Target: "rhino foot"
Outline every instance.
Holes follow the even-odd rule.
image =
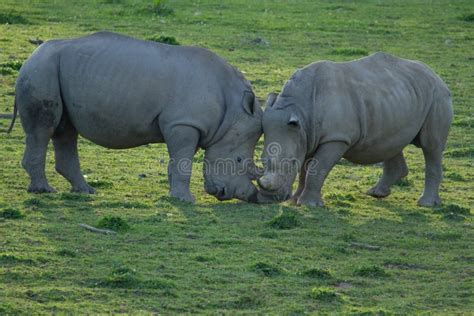
[[[171,197],[183,202],[193,203],[193,204],[195,203],[195,199],[193,195],[189,192],[184,192],[186,193],[180,192],[171,192],[170,195]]]
[[[84,184],[84,185],[76,187],[73,187],[70,192],[73,193],[90,194],[95,194],[96,192],[96,190],[91,186],[87,184]]]
[[[384,198],[388,196],[391,192],[390,188],[387,188],[375,186],[367,191],[367,194],[373,197],[378,198]]]
[[[40,184],[35,185],[31,184],[28,189],[28,192],[31,193],[41,194],[42,193],[56,193],[57,191],[57,190],[47,184]]]
[[[296,204],[299,206],[319,207],[324,207],[324,203],[321,198],[318,198],[308,197],[304,195],[303,195],[299,197]]]
[[[439,196],[432,197],[430,196],[425,196],[423,195],[418,201],[418,205],[424,207],[436,207],[441,205],[441,200]]]
[[[288,199],[289,204],[296,205],[298,205],[298,200],[300,197],[302,193],[303,192],[295,192],[289,199],[289,201]]]

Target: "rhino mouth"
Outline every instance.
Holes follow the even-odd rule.
[[[219,201],[223,201],[232,199],[233,197],[233,192],[227,188],[228,187],[224,185],[225,184],[208,181],[205,185],[205,190],[208,194],[212,195],[218,199]]]
[[[279,183],[279,185],[275,185],[275,183],[271,183],[259,180],[257,182],[260,189],[258,199],[260,203],[264,203],[281,202],[290,199],[292,195],[291,185],[289,186],[285,183]]]
[[[259,191],[252,183],[251,187],[242,186],[240,187],[235,187],[235,189],[233,185],[224,185],[223,183],[215,181],[210,181],[205,184],[205,191],[209,194],[213,196],[220,201],[230,200],[234,198],[252,203],[258,203],[258,195]]]
[[[255,204],[260,202],[260,200],[259,195],[260,195],[258,190],[256,190],[252,195],[251,194],[247,200],[247,202],[251,203],[255,203]]]
[[[287,193],[282,193],[282,194],[274,192],[269,192],[264,190],[260,190],[257,195],[257,203],[265,204],[272,203],[277,203],[285,201],[290,199],[292,195],[291,192]]]

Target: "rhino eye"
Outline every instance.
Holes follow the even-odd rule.
[[[242,160],[242,158],[241,157],[237,157],[237,159],[236,159],[239,164]]]

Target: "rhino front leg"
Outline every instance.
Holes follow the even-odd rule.
[[[81,172],[77,147],[78,134],[75,128],[69,123],[67,123],[66,127],[62,130],[56,133],[53,137],[53,142],[55,154],[55,165],[56,171],[69,181],[72,187],[70,192],[91,194],[95,193],[95,189],[90,186],[85,180]]]
[[[408,168],[402,151],[394,157],[388,160],[384,161],[384,167],[382,176],[375,186],[367,191],[367,194],[377,198],[383,198],[387,196],[391,193],[390,187],[398,181],[404,177],[408,176]]]
[[[170,187],[170,196],[178,199],[182,201],[194,203],[195,199],[189,189],[192,170],[192,160],[199,142],[199,132],[195,128],[187,126],[177,126],[172,128],[172,130],[164,134],[165,140],[167,145],[170,158],[168,169],[168,176]]]
[[[321,188],[328,174],[334,166],[342,157],[349,147],[346,143],[340,142],[329,142],[319,146],[312,160],[308,163],[307,168],[305,186],[297,202],[298,205],[317,206],[324,206],[321,196]]]
[[[293,194],[290,200],[290,202],[296,204],[303,191],[305,187],[307,171],[307,167],[308,163],[312,160],[306,160],[303,165],[300,172],[298,181],[298,185],[297,189]]]

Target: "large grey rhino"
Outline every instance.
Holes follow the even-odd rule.
[[[407,175],[408,171],[402,150],[410,143],[422,149],[426,163],[424,193],[418,201],[419,205],[432,207],[440,204],[439,187],[442,176],[441,161],[453,115],[450,92],[444,82],[427,66],[421,62],[402,59],[383,53],[376,53],[370,56],[350,62],[338,63],[327,61],[316,62],[296,71],[286,83],[279,95],[270,93],[263,119],[263,127],[265,136],[263,158],[265,173],[258,181],[263,190],[258,199],[264,202],[272,199],[281,200],[290,198],[291,187],[299,170],[299,185],[291,199],[299,205],[322,206],[321,188],[326,177],[335,164],[343,157],[352,162],[362,164],[371,164],[380,162],[384,164],[383,174],[377,184],[366,193],[379,198],[388,196],[392,185]]]
[[[74,192],[93,193],[94,189],[86,183],[80,169],[77,147],[78,133],[93,142],[108,148],[130,148],[145,144],[166,142],[171,160],[168,167],[170,195],[184,201],[194,202],[189,186],[193,156],[198,148],[206,149],[204,171],[206,191],[221,200],[236,198],[248,201],[256,201],[257,190],[252,181],[258,174],[252,159],[255,145],[262,133],[261,119],[263,114],[248,82],[241,73],[217,55],[203,48],[174,46],[136,39],[109,32],[99,32],[92,35],[70,40],[52,40],[41,45],[23,65],[16,83],[15,116],[18,108],[26,138],[26,147],[22,164],[31,178],[30,192],[55,192],[49,185],[45,176],[45,157],[49,140],[53,139],[56,170],[70,182]],[[222,160],[235,164],[232,174],[219,166]]]

